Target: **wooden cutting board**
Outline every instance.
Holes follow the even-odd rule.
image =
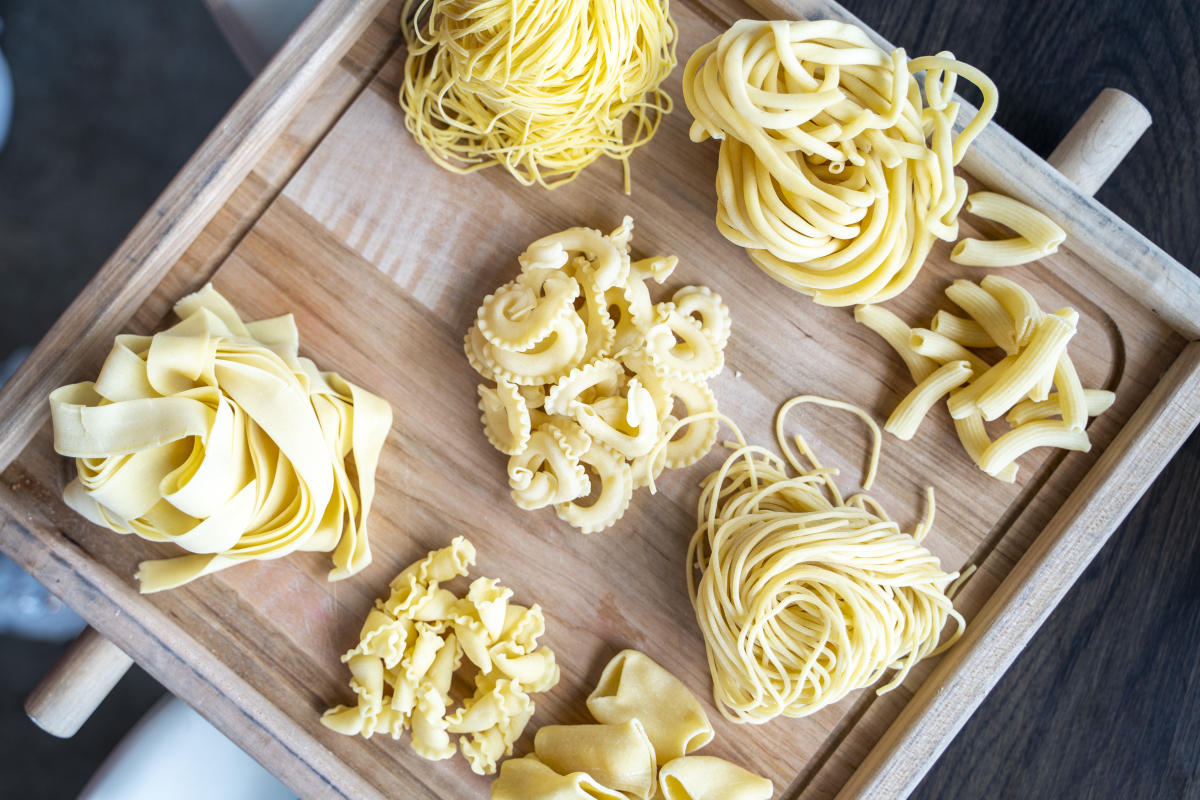
[[[3,525],[0,547],[58,592],[96,627],[304,796],[486,797],[488,780],[472,774],[462,760],[422,762],[403,741],[341,737],[318,724],[323,709],[352,699],[340,655],[355,644],[364,614],[403,565],[463,534],[480,550],[477,571],[513,588],[517,602],[542,604],[563,680],[543,697],[517,753],[526,752],[539,724],[589,721],[583,702],[609,657],[627,646],[643,650],[681,677],[707,704],[718,733],[705,754],[723,756],[773,779],[779,797],[894,796],[909,790],[1200,417],[1197,279],[997,128],[980,137],[962,171],[972,183],[1027,199],[1063,223],[1071,238],[1055,257],[1003,273],[1031,289],[1044,308],[1075,307],[1082,317],[1070,351],[1085,385],[1115,390],[1118,402],[1088,428],[1095,448],[1088,454],[1038,451],[1022,459],[1017,484],[1001,484],[978,471],[963,453],[945,410],[933,412],[910,443],[887,437],[874,495],[905,526],[919,518],[926,485],[938,494],[938,519],[927,543],[948,570],[979,567],[955,603],[969,620],[969,634],[944,657],[922,665],[892,694],[861,692],[809,718],[742,727],[725,721],[712,705],[704,649],[685,591],[684,554],[694,526],[698,482],[723,456],[663,476],[656,497],[640,489],[623,519],[609,531],[584,537],[547,510],[524,513],[508,498],[504,457],[489,447],[479,425],[475,376],[462,353],[462,339],[484,295],[517,273],[516,254],[541,235],[580,224],[610,230],[627,214],[635,219],[633,255],[677,254],[680,268],[655,299],[686,283],[704,283],[722,295],[734,315],[725,371],[710,383],[721,407],[755,443],[771,444],[774,412],[791,395],[810,392],[855,402],[883,420],[912,383],[896,356],[846,309],[821,308],[772,281],[715,231],[715,143],[692,144],[677,69],[664,86],[677,104],[651,143],[632,156],[633,194],[623,195],[620,164],[604,160],[558,190],[528,189],[495,169],[460,177],[434,166],[406,133],[396,99],[404,54],[396,29],[400,3],[327,0],[262,76],[0,396]],[[138,561],[168,554],[166,548],[89,526],[58,500],[70,468],[52,452],[43,399],[50,387],[93,377],[116,332],[169,325],[171,302],[210,279],[249,319],[294,312],[306,356],[388,399],[396,417],[378,472],[379,494],[371,521],[374,563],[352,580],[329,584],[327,555],[310,553],[237,567],[171,592],[141,598],[131,582]],[[741,16],[849,18],[838,5],[820,2],[761,4],[693,0],[673,4],[681,60]],[[860,422],[837,412],[805,407],[790,422],[855,489],[869,439]],[[950,306],[941,292],[956,277],[980,279],[987,271],[953,265],[939,243],[912,289],[887,306],[913,325]]]

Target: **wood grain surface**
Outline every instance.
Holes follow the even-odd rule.
[[[551,640],[566,665],[564,683],[540,708],[534,723],[582,719],[581,701],[607,655],[624,644],[645,647],[704,694],[702,654],[679,583],[670,579],[688,523],[695,475],[671,475],[655,504],[639,492],[624,535],[581,537],[549,516],[518,513],[507,500],[500,477],[503,459],[481,450],[470,371],[436,367],[461,361],[456,347],[479,298],[513,271],[516,251],[537,235],[572,224],[615,225],[623,208],[636,209],[635,251],[680,253],[685,281],[708,282],[725,295],[742,327],[729,350],[730,368],[714,388],[754,438],[765,439],[773,407],[790,392],[812,391],[848,397],[883,415],[907,388],[901,370],[884,346],[835,311],[814,307],[755,273],[737,249],[713,238],[711,175],[714,147],[686,146],[686,113],[673,114],[654,143],[635,157],[634,198],[622,197],[616,164],[599,165],[549,202],[511,186],[505,175],[482,173],[465,185],[446,182],[404,135],[394,104],[395,59],[359,94],[352,79],[341,89],[346,109],[331,127],[293,123],[316,149],[280,147],[280,171],[254,170],[205,233],[136,315],[132,327],[148,330],[161,322],[169,300],[216,269],[217,284],[251,316],[294,310],[309,354],[388,397],[416,423],[397,425],[394,451],[380,470],[393,501],[381,504],[377,528],[404,532],[376,542],[377,563],[359,579],[327,590],[322,559],[312,554],[231,571],[184,590],[155,597],[139,618],[109,624],[150,662],[149,668],[195,702],[223,686],[211,676],[232,671],[254,694],[229,700],[287,712],[262,714],[239,740],[275,766],[299,758],[313,769],[292,782],[315,795],[327,779],[357,795],[384,791],[386,775],[412,795],[463,796],[483,785],[463,778],[461,765],[424,765],[397,744],[338,739],[314,724],[314,714],[344,693],[345,676],[335,656],[351,642],[363,609],[390,575],[420,552],[464,531],[486,550],[482,572],[504,578],[522,598],[543,599],[551,618]],[[1015,272],[1045,303],[1072,302],[1085,316],[1076,358],[1086,383],[1119,388],[1121,400],[1093,429],[1095,453],[1029,458],[1017,487],[1003,487],[970,470],[945,420],[931,420],[909,447],[890,440],[879,497],[892,509],[910,509],[925,480],[940,489],[944,521],[930,544],[953,568],[972,561],[982,568],[961,599],[969,616],[978,611],[1182,350],[1184,341],[1069,250],[1044,265]],[[5,528],[6,544],[50,582],[58,575],[72,604],[88,599],[77,579],[84,572],[116,610],[132,602],[127,585],[134,563],[157,549],[93,529],[63,512],[53,499],[61,472],[43,429],[4,476],[5,505],[43,503],[45,519]],[[773,723],[749,736],[722,722],[714,750],[769,774],[786,796],[830,796],[907,701],[928,667],[901,690],[877,702],[869,693],[804,723]],[[856,474],[859,433],[835,418],[812,414],[815,445],[850,475]],[[918,285],[892,307],[912,321],[927,311],[948,278],[963,271],[948,265],[940,247]],[[682,3],[676,9],[685,54],[729,21]],[[296,726],[332,752],[283,753],[261,738],[285,736]],[[867,17],[885,36],[917,53],[944,47],[923,44]],[[41,554],[59,530],[72,542],[70,555],[52,563]],[[191,641],[147,645],[146,630],[184,629]],[[188,663],[190,678],[169,658],[197,651],[220,654],[217,663]],[[588,564],[628,570],[620,584],[639,586],[639,595],[621,591]],[[787,341],[756,329],[758,316],[789,321]],[[539,538],[538,548],[515,548],[508,530]],[[379,184],[420,186],[421,193],[380,193]],[[444,222],[419,231],[407,221],[422,215]],[[996,73],[965,46],[958,54]],[[469,481],[445,483],[471,463]],[[444,265],[472,265],[472,270],[448,274]],[[932,797],[950,789],[927,782]],[[378,44],[394,41],[383,25]],[[828,361],[828,370],[796,368]],[[433,497],[420,486],[446,486]],[[678,97],[678,73],[669,86]]]

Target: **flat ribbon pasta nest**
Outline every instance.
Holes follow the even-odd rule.
[[[957,216],[966,198],[967,182],[953,173],[969,145],[996,112],[996,86],[981,72],[946,53],[909,60],[901,48],[886,54],[860,28],[830,20],[762,22],[741,19],[724,34],[693,52],[682,77],[685,101],[694,118],[692,140],[721,139],[717,172],[718,228],[727,239],[747,249],[748,254],[767,274],[823,304],[839,306],[884,301],[903,291],[915,277],[936,239],[951,240],[957,237]],[[952,97],[958,75],[978,86],[984,95],[980,111],[955,138],[952,130],[960,106]],[[913,74],[924,71],[924,97]]]
[[[245,323],[231,304],[209,284],[175,304],[180,323],[153,336],[119,335],[96,380],[61,387],[49,395],[56,452],[76,458],[77,476],[64,490],[65,503],[92,522],[123,534],[133,533],[150,541],[174,543],[192,555],[142,562],[137,575],[142,593],[172,588],[243,561],[277,558],[297,550],[332,552],[331,580],[349,577],[371,562],[366,523],[374,495],[376,465],[393,416],[387,402],[298,356],[298,333],[292,315]]]
[[[404,31],[408,53],[399,101],[406,114],[406,127],[434,161],[448,170],[464,173],[499,164],[524,185],[538,184],[552,188],[574,179],[582,169],[603,154],[623,161],[626,185],[629,192],[628,157],[654,135],[662,115],[671,111],[671,98],[658,87],[675,66],[676,27],[668,12],[668,0],[492,0],[464,3],[459,0],[407,0]],[[632,137],[625,138],[626,117],[632,121]]]
[[[869,489],[878,459],[881,432],[865,412],[847,403],[802,395],[784,404],[776,420],[776,436],[787,461],[762,448],[746,444],[735,428],[740,446],[703,483],[698,508],[699,525],[688,548],[687,567],[689,593],[705,643],[716,703],[725,718],[759,725],[777,716],[807,716],[896,670],[891,680],[877,691],[881,694],[899,685],[917,662],[953,644],[966,624],[949,599],[959,574],[943,572],[937,557],[919,543],[933,523],[932,490],[927,518],[912,535],[901,530],[874,499],[862,493],[843,499],[833,479],[836,471],[821,466],[800,435],[794,441],[811,465],[804,468],[783,435],[783,418],[797,403],[812,402],[852,411],[869,423],[875,442],[863,489]],[[939,647],[942,630],[949,618],[956,622],[955,632]]]
[[[391,583],[390,597],[376,602],[361,630],[359,644],[342,657],[353,675],[350,685],[357,697],[356,705],[331,708],[320,718],[324,725],[340,733],[368,738],[380,731],[398,740],[404,730],[412,730],[412,749],[424,759],[441,760],[452,757],[459,748],[477,774],[493,774],[499,759],[509,753],[535,711],[530,694],[549,690],[560,678],[553,651],[536,643],[544,631],[544,617],[538,604],[528,607],[509,602],[513,592],[489,578],[477,578],[463,598],[438,585],[466,574],[475,561],[475,548],[460,535],[447,547],[433,552],[403,570]],[[451,684],[465,657],[477,669],[473,693],[452,710]]]
[[[699,460],[716,440],[718,422],[705,418],[680,428],[676,420],[716,411],[716,402],[706,382],[724,367],[723,351],[731,330],[730,313],[720,297],[704,286],[683,286],[666,302],[653,303],[646,281],[665,282],[677,264],[674,255],[630,261],[629,250],[633,224],[629,217],[608,236],[594,229],[574,228],[537,240],[519,258],[522,274],[486,297],[464,342],[470,365],[489,382],[478,386],[485,435],[495,448],[510,456],[508,475],[514,501],[524,510],[553,505],[559,516],[587,534],[609,527],[622,517],[637,486],[647,485],[666,467],[684,467]],[[594,502],[581,502],[595,491]]]

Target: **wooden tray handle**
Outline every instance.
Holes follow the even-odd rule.
[[[1096,98],[1046,160],[1087,195],[1094,195],[1121,162],[1151,123],[1151,114],[1134,96],[1113,88],[1106,88]]]
[[[73,736],[92,714],[132,664],[132,659],[93,628],[87,626],[30,694],[25,703],[25,710],[32,721],[43,730],[57,737],[66,738]]]

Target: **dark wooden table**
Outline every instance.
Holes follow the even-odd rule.
[[[1200,513],[1200,435],[1192,437],[931,771],[914,795],[919,798],[971,798],[1200,797]],[[852,12],[913,55],[946,49],[987,71],[1001,89],[999,123],[1042,155],[1048,154],[1100,90],[1110,85],[1132,93],[1149,107],[1155,123],[1097,197],[1187,266],[1200,265],[1200,169],[1196,156],[1200,115],[1200,4],[1183,0],[1142,3],[1113,0],[951,0],[844,0]],[[99,753],[84,737],[61,743],[44,742],[29,728],[39,747],[11,748],[0,776],[0,787],[32,787],[19,776],[58,770],[65,763],[90,772]],[[160,186],[163,158],[183,160],[174,142],[164,137],[160,154],[148,154],[144,207]],[[76,93],[105,95],[108,70],[71,71],[70,84]],[[64,110],[62,124],[89,131],[86,102]],[[70,796],[80,783],[54,791],[41,779],[33,796]],[[136,47],[108,55],[116,62],[136,63]],[[81,282],[100,262],[71,262]],[[217,119],[187,120],[184,112],[175,126],[210,127]],[[75,291],[72,280],[59,289],[63,308]],[[128,184],[137,183],[136,163],[126,170]],[[105,141],[88,142],[103,157]],[[111,240],[125,231],[104,231]],[[23,188],[0,185],[4,193]]]

